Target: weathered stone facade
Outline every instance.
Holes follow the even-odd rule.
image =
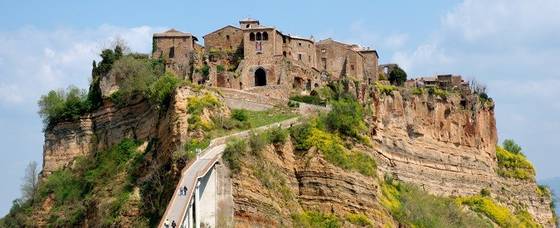
[[[248,18],[239,21],[239,28],[229,25],[219,29],[204,36],[206,58],[196,69],[210,68],[206,76],[196,76],[203,79],[196,82],[212,86],[250,91],[279,98],[287,98],[292,94],[308,94],[314,89],[332,80],[349,79],[359,88],[377,79],[378,65],[378,55],[375,50],[363,49],[357,45],[345,44],[328,39],[317,43],[311,38],[304,38],[285,34],[273,27],[261,25],[258,20]],[[192,43],[174,43],[174,39],[165,42],[154,39],[155,45],[158,49],[154,53],[154,58],[169,56],[169,49],[178,45],[186,45],[180,50],[194,50],[196,38],[189,34],[183,36],[192,37]],[[187,76],[192,60],[182,58],[173,60],[168,68]],[[162,34],[175,33],[177,31],[169,31]]]
[[[235,51],[239,49],[243,48],[243,31],[236,27],[229,25],[203,36],[204,42],[205,47],[210,47],[220,51],[228,50]]]
[[[174,29],[171,29],[162,33],[157,33],[153,35],[153,43],[152,58],[163,59],[167,70],[173,72],[177,75],[184,78],[190,73],[196,47],[195,43],[198,39],[191,34],[178,31]]]

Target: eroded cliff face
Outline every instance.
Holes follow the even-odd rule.
[[[378,199],[380,195],[378,180],[373,177],[367,177],[354,172],[345,171],[333,165],[322,158],[322,154],[313,149],[304,154],[295,152],[292,143],[289,141],[281,145],[270,145],[258,156],[247,156],[242,159],[241,171],[232,177],[235,227],[292,227],[292,216],[307,211],[320,211],[328,214],[333,213],[342,217],[352,213],[364,214],[373,222],[377,224],[386,224],[391,227],[396,226],[388,211],[381,206]],[[345,227],[354,226],[347,223]]]
[[[58,123],[45,131],[45,141],[43,155],[43,175],[47,176],[54,171],[66,166],[78,156],[87,155],[95,151],[102,151],[114,145],[127,138],[143,141],[148,141],[153,138],[160,140],[161,147],[157,150],[164,155],[176,150],[186,138],[200,136],[201,132],[188,130],[188,121],[189,114],[187,110],[188,98],[200,95],[205,91],[193,91],[190,87],[185,86],[177,89],[174,93],[168,108],[162,112],[141,96],[134,96],[128,100],[126,106],[121,107],[107,100],[103,106],[93,113],[84,116],[78,120]],[[230,111],[223,106],[218,113],[227,115]],[[210,113],[204,112],[203,116],[209,119]]]
[[[536,182],[532,180],[509,179],[498,176],[496,171],[497,167],[496,151],[497,133],[493,107],[489,105],[484,105],[475,98],[465,99],[455,94],[445,99],[427,95],[402,95],[397,91],[390,96],[374,97],[374,116],[372,120],[372,132],[375,145],[373,151],[381,171],[403,181],[413,183],[434,194],[448,196],[459,196],[479,194],[483,188],[489,190],[494,197],[514,211],[516,207],[527,209],[540,223],[548,227],[555,225],[551,223],[553,216],[549,206],[551,198],[539,196]]]

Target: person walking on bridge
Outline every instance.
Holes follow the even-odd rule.
[[[183,186],[183,189],[184,195],[187,195],[187,190],[188,190],[186,186]]]
[[[166,219],[163,225],[164,225],[165,228],[169,228],[170,223],[168,219]]]
[[[176,223],[174,219],[171,224],[171,226],[172,228],[176,228]]]

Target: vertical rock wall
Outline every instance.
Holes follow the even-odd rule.
[[[379,169],[386,173],[406,182],[414,183],[433,194],[448,196],[458,196],[479,194],[482,189],[488,189],[494,197],[515,211],[516,207],[525,208],[542,224],[550,225],[552,214],[549,207],[550,198],[539,196],[536,191],[537,187],[535,181],[526,181],[515,179],[508,179],[498,176],[496,171],[497,163],[495,148],[497,141],[497,133],[493,107],[483,105],[472,97],[466,99],[456,95],[452,95],[445,99],[427,95],[402,95],[397,91],[390,96],[375,97],[373,124],[372,132],[375,144],[374,153],[379,163]]]

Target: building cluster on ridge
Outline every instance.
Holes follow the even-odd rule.
[[[394,64],[378,65],[379,56],[376,50],[362,47],[355,44],[346,44],[330,39],[321,40],[316,42],[313,38],[304,38],[286,34],[273,27],[261,25],[258,20],[247,18],[239,21],[239,27],[230,25],[223,27],[204,36],[204,46],[198,45],[196,36],[172,29],[162,33],[154,33],[152,57],[163,59],[167,70],[171,71],[180,76],[201,84],[247,91],[280,98],[286,98],[295,93],[305,94],[333,80],[347,79],[351,84],[351,88],[359,96],[364,94],[368,85],[377,80],[380,75],[388,75],[390,69]],[[455,78],[449,81],[457,82]]]

